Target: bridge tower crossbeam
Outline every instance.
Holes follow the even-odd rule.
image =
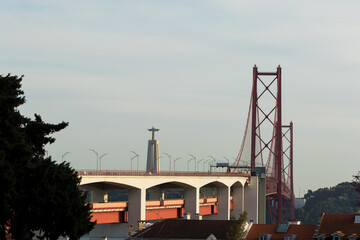
[[[290,208],[291,218],[294,218],[294,201],[293,178],[293,149],[292,145],[293,135],[293,126],[292,122],[287,126],[282,126],[282,107],[281,84],[281,67],[278,66],[276,72],[259,72],[256,64],[253,69],[253,85],[249,110],[243,142],[237,158],[232,166],[239,166],[241,162],[250,162],[251,170],[251,174],[255,175],[255,167],[266,166],[266,184],[268,204],[268,211],[272,222],[282,223],[283,219],[282,217],[284,204]],[[267,134],[262,135],[260,130],[272,130]],[[287,147],[283,148],[283,139],[286,146]],[[248,147],[250,150],[250,154],[246,152]],[[239,171],[235,167],[233,171]],[[269,107],[273,101],[274,105]],[[258,92],[261,86],[262,91]],[[287,131],[283,132],[286,127]],[[283,204],[283,197],[285,201]]]

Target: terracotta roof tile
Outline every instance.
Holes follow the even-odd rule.
[[[321,222],[318,231],[317,235],[319,235],[323,234],[327,237],[329,237],[334,233],[339,231],[340,232],[346,235],[343,237],[345,238],[353,234],[360,235],[360,223],[354,223],[355,218],[355,214],[323,214]]]
[[[175,238],[179,239],[183,238],[190,239],[206,239],[211,233],[218,239],[226,239],[226,233],[229,229],[233,221],[219,220],[180,220],[170,219],[159,222],[158,222],[148,228],[147,228],[132,236],[134,238]]]
[[[334,233],[344,236],[345,234],[341,231],[337,231]]]
[[[282,233],[276,232],[277,226],[279,225],[275,224],[253,224],[246,238],[246,240],[257,240],[259,239],[259,235],[264,234],[271,234],[271,240],[283,240],[285,235],[297,235],[296,240],[304,239],[304,240],[308,239],[308,240],[312,239],[313,235],[315,231],[316,225],[290,225],[287,231],[288,232]]]

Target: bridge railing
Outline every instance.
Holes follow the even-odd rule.
[[[202,172],[180,171],[161,171],[156,173],[156,172],[147,171],[125,170],[94,170],[80,169],[76,169],[77,173],[81,176],[102,176],[106,175],[111,176],[233,176],[246,177],[250,177],[250,175],[245,173],[227,172]]]

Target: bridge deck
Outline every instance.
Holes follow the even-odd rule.
[[[230,211],[233,207],[233,196],[231,196],[231,188],[235,193],[237,206],[236,211],[238,212],[245,207],[245,199],[244,188],[251,188],[250,175],[245,173],[223,172],[204,172],[162,171],[157,173],[145,171],[105,170],[76,170],[82,178],[80,186],[91,191],[92,191],[92,217],[99,223],[126,223],[135,224],[140,220],[150,220],[172,218],[183,218],[185,211],[196,216],[196,214],[209,215],[216,214],[216,219],[228,219]],[[120,188],[128,189],[129,202],[113,203],[104,203],[101,201],[107,201],[107,189],[115,189]],[[172,200],[156,200],[163,199],[161,189],[167,187],[171,188],[178,187],[184,188],[184,199]],[[210,186],[218,188],[218,196],[221,195],[219,203],[214,197],[204,199],[200,198],[200,189],[206,186]],[[148,191],[149,199],[157,201],[146,201],[146,195]]]
[[[157,173],[153,172],[146,171],[126,170],[90,170],[80,169],[75,171],[81,176],[223,176],[246,177],[250,177],[250,174],[245,173],[223,172],[208,172],[180,171],[162,171]]]

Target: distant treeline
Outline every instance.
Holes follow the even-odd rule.
[[[348,182],[344,182],[339,184],[334,187],[328,188],[321,188],[315,191],[308,190],[307,194],[304,195],[306,202],[304,207],[295,210],[295,214],[296,218],[301,220],[303,224],[316,224],[318,220],[322,213],[335,214],[353,214],[359,212],[360,207],[356,205],[359,198],[359,194],[354,190],[352,183]]]

